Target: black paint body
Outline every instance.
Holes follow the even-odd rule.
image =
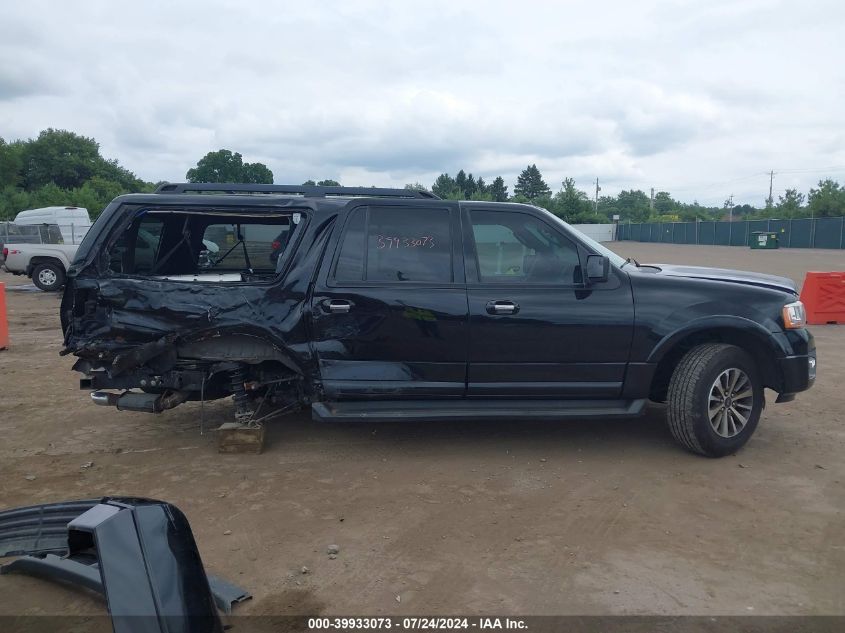
[[[610,400],[663,399],[671,370],[683,351],[698,342],[715,340],[741,345],[755,357],[766,386],[788,396],[812,386],[807,357],[816,356],[812,336],[806,329],[784,330],[781,307],[797,299],[794,283],[784,278],[725,270],[668,266],[611,265],[607,281],[569,284],[480,283],[469,218],[473,210],[518,212],[531,215],[577,245],[581,264],[599,249],[563,222],[538,207],[505,203],[310,197],[169,194],[124,195],[110,204],[86,236],[70,272],[61,310],[67,350],[83,359],[76,367],[93,378],[84,385],[93,388],[133,388],[146,376],[178,382],[193,400],[200,396],[196,372],[210,376],[219,362],[274,363],[298,378],[301,402],[437,400]],[[274,280],[257,283],[204,283],[160,280],[110,272],[105,252],[135,215],[147,209],[208,210],[231,213],[301,213],[302,219],[291,237],[281,274]],[[387,205],[404,207],[410,215],[430,209],[448,209],[452,230],[453,282],[339,282],[332,277],[343,226],[354,208]],[[244,350],[263,345],[261,353],[229,354],[225,358],[203,352],[210,340],[242,341]],[[516,303],[513,314],[491,314],[490,302]],[[347,313],[331,312],[327,305],[340,301],[352,305]],[[229,392],[218,383],[205,394],[217,398]]]

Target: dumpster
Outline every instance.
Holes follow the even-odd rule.
[[[751,233],[750,246],[751,249],[775,249],[779,248],[779,245],[777,232],[761,231],[757,231]]]

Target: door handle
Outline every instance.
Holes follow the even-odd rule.
[[[509,315],[516,314],[519,310],[519,305],[513,301],[507,300],[496,300],[487,302],[486,306],[486,310],[489,314],[502,315]]]
[[[328,310],[329,312],[342,314],[350,312],[354,304],[350,301],[346,300],[325,300],[323,303],[324,308]]]

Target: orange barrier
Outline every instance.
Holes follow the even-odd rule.
[[[9,333],[5,293],[5,284],[0,282],[0,350],[8,348],[9,342]]]
[[[845,272],[807,272],[800,297],[805,306],[808,324],[815,325],[838,323],[845,324]]]

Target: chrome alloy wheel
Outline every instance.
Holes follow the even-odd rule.
[[[708,407],[708,414],[711,426],[718,435],[725,438],[731,438],[739,434],[748,422],[753,408],[754,396],[752,383],[746,373],[737,368],[729,368],[719,374],[710,389]]]
[[[48,287],[54,285],[57,281],[57,277],[56,272],[50,269],[46,268],[39,271],[38,276],[39,281],[44,285]]]

